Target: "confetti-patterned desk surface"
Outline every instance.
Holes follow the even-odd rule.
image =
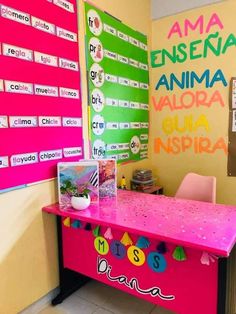
[[[163,196],[147,194],[130,191],[126,191],[118,190],[118,195],[116,200],[104,200],[100,201],[99,205],[93,205],[82,211],[78,211],[71,209],[62,209],[56,204],[44,207],[43,211],[60,216],[67,217],[99,225],[105,225],[151,238],[154,238],[184,246],[202,250],[221,256],[228,256],[236,242],[236,206],[216,205],[210,203],[179,199]]]

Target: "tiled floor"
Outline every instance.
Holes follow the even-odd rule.
[[[95,281],[91,281],[68,298],[61,304],[53,307],[49,306],[41,311],[33,314],[173,314],[173,312],[168,311],[161,308],[156,308],[153,304],[149,303],[118,290],[97,282]]]

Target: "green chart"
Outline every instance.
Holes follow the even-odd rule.
[[[108,14],[94,7],[85,2],[86,26],[86,39],[89,103],[89,123],[92,155],[93,159],[110,158],[116,159],[118,163],[147,158],[149,121],[149,77],[147,43],[147,37],[125,25],[120,21]]]

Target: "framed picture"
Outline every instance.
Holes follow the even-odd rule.
[[[71,200],[72,196],[76,196],[85,194],[89,194],[91,201],[91,203],[95,203],[99,201],[99,180],[98,161],[80,161],[78,162],[66,162],[58,163],[58,188],[59,204],[63,207],[71,207]]]
[[[99,197],[101,198],[116,197],[117,195],[117,173],[116,160],[112,159],[99,159],[101,160],[97,160],[97,161],[99,165]]]

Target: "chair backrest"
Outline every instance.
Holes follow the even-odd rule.
[[[184,178],[179,187],[175,195],[176,198],[180,198],[187,199],[202,201],[215,203],[216,201],[216,177],[212,176],[204,176],[193,173],[188,173]]]

